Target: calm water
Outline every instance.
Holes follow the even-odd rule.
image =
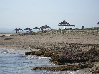
[[[30,56],[26,56],[25,57],[24,52],[26,52],[26,50],[14,50],[0,49],[0,74],[84,74],[82,73],[87,74],[92,74],[88,72],[83,73],[85,72],[81,71],[55,71],[57,72],[53,71],[39,70],[30,70],[34,67],[39,66],[48,66],[55,65],[49,62],[49,58],[42,57]]]

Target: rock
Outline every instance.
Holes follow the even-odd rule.
[[[30,52],[25,52],[25,55],[35,55],[39,56],[43,55],[43,52],[39,51],[34,51]]]
[[[75,55],[73,55],[70,57],[64,57],[64,55],[57,55],[52,58],[59,62],[62,63],[72,62],[71,63],[75,62],[79,63],[80,62],[84,62],[88,61],[93,62],[99,62],[99,50],[93,48],[93,49],[90,50],[86,52],[79,53]]]
[[[99,62],[94,62],[94,67],[93,65],[92,70],[93,74],[98,74],[99,72]]]
[[[40,56],[45,54],[44,53],[40,51],[35,51],[35,54],[34,55]],[[32,54],[32,55],[33,55],[33,54]]]
[[[57,70],[74,70],[88,68],[92,68],[93,66],[93,62],[99,62],[99,50],[97,48],[99,47],[95,45],[76,44],[68,44],[65,46],[64,42],[62,46],[62,43],[61,46],[58,46],[56,43],[57,47],[56,46],[52,47],[54,46],[51,47],[51,46],[48,47],[45,43],[45,46],[38,49],[41,49],[38,51],[26,52],[25,55],[35,55],[39,56],[43,55],[45,57],[51,57],[50,62],[54,62],[52,63],[59,65],[58,67],[36,67],[32,69],[34,70],[38,70],[36,69],[45,70],[54,70],[52,71]],[[67,63],[78,63],[78,65],[67,65]],[[89,47],[90,46],[92,47],[89,49],[88,50],[88,51],[85,51],[86,50],[87,50],[87,49],[84,48],[84,50],[83,52],[82,48],[85,47],[87,48]],[[63,66],[64,65],[66,66]]]
[[[3,40],[10,40],[14,38],[12,38],[6,38]]]
[[[59,71],[70,70],[77,70],[81,67],[78,65],[60,65],[62,66],[52,67],[35,67],[31,70],[49,70],[54,71],[58,71],[61,70]]]
[[[44,57],[51,57],[53,53],[54,52],[44,52]]]
[[[93,73],[98,74],[99,72],[99,67],[96,67],[92,70],[93,74],[95,74]]]
[[[32,52],[25,52],[25,55],[31,55]]]

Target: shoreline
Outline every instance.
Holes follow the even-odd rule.
[[[86,54],[87,54],[87,53],[92,55],[92,53],[87,52],[89,51],[93,48],[96,48],[95,51],[91,50],[94,52],[95,52],[99,50],[99,37],[98,33],[97,35],[89,34],[91,35],[87,34],[78,34],[80,35],[75,34],[75,35],[68,34],[62,35],[64,34],[46,34],[48,35],[44,34],[39,34],[35,35],[28,35],[22,36],[18,35],[14,36],[8,36],[0,37],[0,47],[10,49],[16,49],[16,50],[18,49],[23,50],[23,49],[27,50],[31,50],[32,51],[36,49],[37,50],[39,51],[34,53],[41,56],[41,52],[45,53],[42,55],[46,57],[47,56],[49,57],[50,55],[51,59],[52,60],[49,61],[53,62],[56,61],[57,63],[55,64],[62,63],[60,64],[64,64],[61,62],[61,60],[60,61],[60,62],[58,61],[59,59],[55,58],[57,55],[64,54],[63,52],[65,51],[66,53],[68,50],[69,55],[71,55],[72,56],[75,55],[73,56],[77,56],[79,52],[79,55],[81,55],[80,53],[84,52],[82,53]],[[71,48],[74,51],[72,52],[70,51]],[[52,54],[50,53],[55,53],[53,54],[55,55],[51,56]],[[60,58],[61,59],[61,57],[62,56],[57,57]],[[51,68],[47,68],[45,69],[50,69]],[[53,57],[55,60],[52,59]],[[71,62],[73,59],[72,57]],[[33,53],[32,53],[33,55],[35,54]],[[89,57],[88,60],[90,59]],[[73,55],[72,55],[72,54],[73,52]],[[84,56],[83,54],[82,56]],[[79,58],[79,56],[77,57]],[[95,57],[97,57],[96,55]],[[96,58],[95,60],[97,60]],[[90,64],[89,66],[91,66]],[[42,68],[44,69],[46,68]],[[66,61],[66,58],[65,59]]]
[[[53,72],[53,73],[56,72],[56,73],[59,73],[60,72],[60,73],[75,73],[75,74],[81,74],[81,73],[84,73],[86,74],[89,73],[92,74],[89,69],[84,69],[84,70],[76,70],[77,71],[65,70],[65,71],[60,71],[60,70],[59,71],[50,71],[49,69],[48,72],[51,72],[52,73]],[[7,54],[10,53],[10,54],[19,54],[20,55],[21,54],[23,56],[23,52],[24,52],[24,50],[14,50],[12,51],[12,48],[10,52],[10,49],[7,49],[8,53],[5,53],[7,51],[4,49],[4,54]],[[36,57],[42,59],[44,58],[45,59],[46,58],[46,59],[51,59],[47,57],[42,57],[42,56],[40,57],[39,56],[34,56],[35,55],[25,56],[30,59],[31,58],[32,59],[33,57]],[[59,65],[53,65],[52,63],[51,65],[46,65],[48,67],[49,66],[49,67],[54,67]],[[45,65],[42,65],[42,67]],[[30,71],[31,69],[29,69]],[[3,50],[0,50],[3,51]],[[12,52],[11,52],[12,51]],[[21,52],[21,53],[20,53]],[[33,57],[32,56],[33,56]],[[43,70],[44,71],[44,70]],[[46,71],[46,70],[45,71]]]

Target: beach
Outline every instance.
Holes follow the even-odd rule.
[[[46,51],[46,52],[50,51],[51,53],[56,52],[60,53],[60,52],[62,53],[67,50],[68,49],[70,49],[70,45],[72,47],[71,50],[73,47],[73,51],[75,55],[78,54],[78,51],[84,52],[86,55],[87,51],[88,51],[95,47],[96,47],[97,51],[99,50],[99,34],[84,34],[86,33],[80,34],[48,34],[44,33],[42,34],[28,35],[12,34],[8,34],[11,36],[6,36],[0,37],[0,47],[2,48],[11,49],[22,50],[24,49],[34,51],[34,50],[42,52]],[[69,51],[68,50],[69,54],[73,54]],[[47,55],[43,54],[46,56],[49,56]],[[52,56],[50,57],[54,57],[56,56]],[[65,49],[62,48],[66,47],[65,48]],[[56,58],[55,62],[57,60]],[[3,35],[5,35],[4,33]],[[96,62],[98,62],[97,60]],[[92,66],[91,68],[93,68]],[[66,48],[67,46],[67,49]]]
[[[4,35],[11,35],[13,36],[8,36],[0,37],[0,45],[1,47],[5,46],[9,48],[12,47],[10,48],[14,47],[17,48],[18,47],[22,47],[22,46],[26,47],[30,45],[39,45],[37,46],[41,45],[45,45],[46,46],[51,44],[64,43],[74,43],[89,44],[99,44],[99,34],[95,35],[91,34],[73,34],[75,35],[71,34],[73,35],[69,34],[47,34],[49,35],[44,34],[32,35],[27,35],[23,36],[15,34],[11,33],[13,34],[1,34]],[[9,38],[8,39],[8,40],[5,39]]]

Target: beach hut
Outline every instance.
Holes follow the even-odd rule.
[[[65,26],[63,27],[70,26],[74,26],[75,28],[75,25],[71,25],[64,20],[64,21],[58,24],[58,26]],[[65,28],[64,27],[64,29],[65,29]]]

